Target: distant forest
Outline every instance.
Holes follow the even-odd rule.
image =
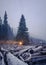
[[[3,22],[0,16],[0,40],[11,40],[22,41],[24,43],[29,43],[29,39],[28,28],[27,29],[25,19],[24,15],[22,15],[20,20],[18,29],[16,37],[14,37],[13,31],[9,24],[8,25],[8,21],[7,18],[8,20],[7,13],[5,10],[4,18]]]
[[[8,20],[7,13],[5,10],[4,19],[2,20],[0,16],[0,41],[4,40],[8,41],[6,40],[14,40],[18,42],[21,42],[26,45],[31,43],[32,45],[32,43],[39,44],[46,43],[46,41],[40,39],[36,39],[32,37],[29,36],[29,34],[28,29],[26,25],[26,21],[24,15],[22,13],[20,20],[18,28],[17,35],[16,32],[14,36],[13,29],[13,27],[12,29],[8,23],[8,22],[7,18]],[[15,35],[16,35],[16,36],[15,37]]]

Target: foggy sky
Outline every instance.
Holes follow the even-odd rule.
[[[7,11],[8,17],[8,22],[11,26],[12,27],[17,29],[18,28],[20,19],[22,14],[24,14],[26,21],[27,26],[29,31],[29,34],[34,37],[39,38],[46,40],[46,0],[0,0],[0,15],[2,18],[3,20],[5,9]]]

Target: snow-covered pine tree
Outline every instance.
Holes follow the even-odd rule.
[[[16,37],[16,41],[20,41],[23,42],[24,45],[28,45],[29,41],[28,28],[27,29],[25,20],[24,15],[22,15],[20,21],[17,34]]]

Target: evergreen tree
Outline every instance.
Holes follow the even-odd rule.
[[[2,25],[2,20],[0,16],[0,25]]]
[[[2,38],[2,20],[0,16],[0,41]]]
[[[8,38],[9,40],[13,40],[14,36],[13,34],[13,30],[8,24]]]
[[[18,30],[16,38],[16,41],[22,41],[24,45],[25,44],[28,44],[29,42],[29,36],[27,30],[28,32],[28,27],[27,29],[25,20],[24,15],[22,15],[20,21]]]
[[[4,19],[3,30],[4,34],[3,32],[3,37],[6,41],[8,37],[8,26],[7,15],[6,11],[5,10]]]
[[[4,23],[6,26],[8,22],[7,19],[7,12],[5,10],[4,19]]]

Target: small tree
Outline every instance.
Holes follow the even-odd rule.
[[[25,44],[28,44],[29,42],[29,36],[27,30],[28,32],[28,27],[27,29],[25,20],[24,15],[22,15],[20,21],[18,31],[16,37],[16,41],[22,41],[24,45]]]

